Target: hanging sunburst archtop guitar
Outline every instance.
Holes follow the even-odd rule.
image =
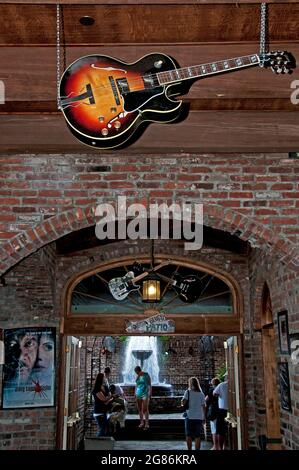
[[[295,67],[294,58],[290,53],[277,51],[266,54],[262,56],[255,54],[194,66],[179,68],[173,58],[161,53],[153,53],[145,56],[133,63],[126,63],[108,56],[89,55],[77,60],[68,67],[61,78],[60,87],[60,108],[72,133],[82,142],[93,147],[103,149],[111,149],[128,144],[141,124],[149,122],[156,122],[165,123],[177,120],[180,116],[183,102],[172,98],[187,93],[190,86],[195,80],[214,75],[260,65],[271,68],[275,73],[281,74],[288,73]]]

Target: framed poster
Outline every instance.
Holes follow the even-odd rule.
[[[290,342],[290,346],[291,360],[292,364],[297,365],[299,364],[299,333],[295,333],[290,335],[289,334]]]
[[[2,409],[19,408],[48,407],[55,405],[55,371],[56,329],[44,327],[32,327],[28,328],[9,329],[4,331],[5,363],[3,367],[2,394]]]
[[[284,362],[278,363],[279,373],[280,396],[281,402],[281,408],[284,410],[288,411],[292,411],[291,402],[290,389],[289,374],[288,363]]]
[[[288,315],[286,310],[278,313],[278,328],[279,338],[280,354],[290,354],[289,338],[288,321]]]

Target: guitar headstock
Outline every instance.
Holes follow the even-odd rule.
[[[270,67],[273,72],[277,74],[289,74],[293,72],[293,70],[296,66],[296,62],[294,56],[290,53],[286,51],[273,51],[275,52],[270,52],[260,57],[261,61],[261,66],[265,68]]]
[[[132,270],[133,270],[135,276],[138,276],[146,271],[145,270],[144,268],[139,262],[135,261],[132,266]]]

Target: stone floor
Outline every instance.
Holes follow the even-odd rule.
[[[183,421],[182,412],[178,413],[172,413],[166,414],[168,413],[158,414],[150,414],[149,420],[153,419],[162,420],[168,420],[175,419],[173,420],[182,419]],[[135,420],[139,418],[139,416],[140,415],[131,413],[126,415],[126,419],[131,420],[131,419],[135,419]]]
[[[187,450],[185,441],[116,441],[114,446],[114,450],[176,450],[174,451],[183,450]],[[201,450],[209,450],[213,445],[209,442],[203,441],[201,445]]]

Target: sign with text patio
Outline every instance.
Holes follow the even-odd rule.
[[[159,314],[153,316],[139,321],[127,321],[125,330],[129,333],[151,333],[160,334],[171,333],[175,332],[175,322],[166,318],[164,314],[159,313]]]

